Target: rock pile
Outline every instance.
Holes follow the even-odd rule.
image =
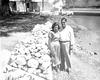
[[[51,62],[51,59],[49,55],[50,54],[50,50],[48,48],[48,33],[50,30],[52,24],[49,22],[48,22],[44,24],[37,24],[35,27],[32,31],[32,36],[30,36],[25,39],[20,41],[15,47],[11,54],[10,60],[9,61],[6,67],[4,72],[6,75],[6,80],[52,80]]]

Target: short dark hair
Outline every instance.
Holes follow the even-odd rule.
[[[61,20],[62,23],[63,20],[67,21],[67,20],[64,16]]]
[[[52,31],[54,31],[54,27],[57,26],[58,26],[58,29],[60,29],[60,27],[58,23],[56,22],[55,21],[52,25]]]

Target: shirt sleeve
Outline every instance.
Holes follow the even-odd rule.
[[[50,40],[51,36],[51,32],[48,33],[48,37]]]
[[[75,41],[74,32],[72,28],[70,28],[70,35],[71,45],[74,45],[75,43]]]
[[[51,51],[51,32],[49,32],[48,35],[48,47]]]

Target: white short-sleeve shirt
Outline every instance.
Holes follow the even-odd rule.
[[[75,42],[73,29],[68,25],[66,25],[65,29],[63,29],[60,33],[60,41],[71,41],[72,46]]]

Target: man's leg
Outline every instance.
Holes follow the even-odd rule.
[[[61,50],[60,48],[61,56],[61,67],[60,65],[62,71],[63,70],[65,69],[65,58],[64,51],[64,47],[62,43],[61,45]]]
[[[69,70],[71,67],[71,65],[69,57],[69,44],[66,44],[65,51],[65,60],[67,68],[66,66],[67,69],[66,70],[69,74]]]

